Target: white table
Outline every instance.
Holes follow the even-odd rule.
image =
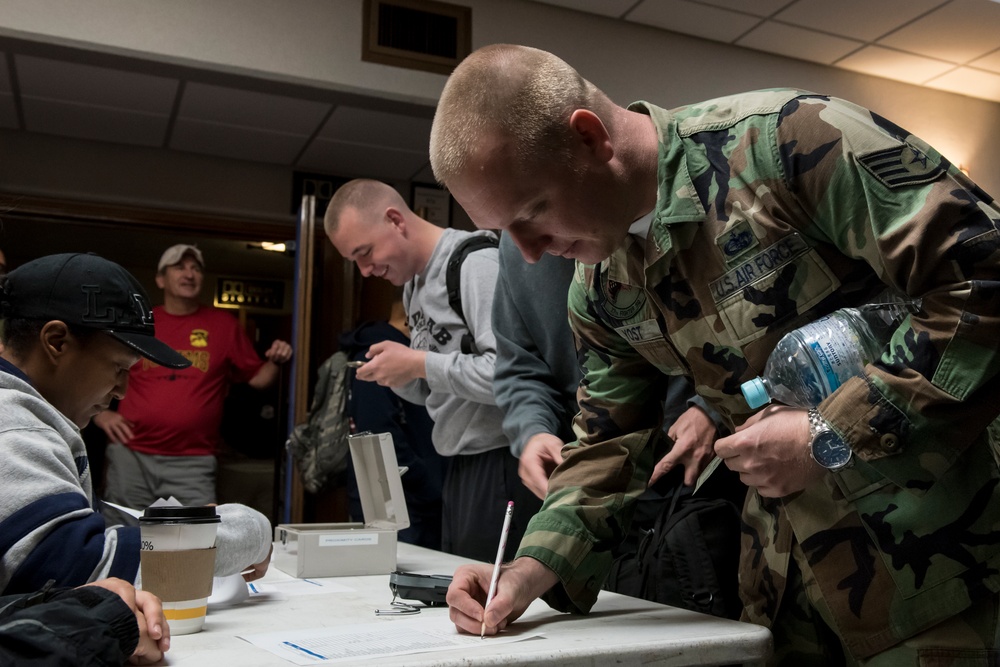
[[[506,632],[543,632],[545,637],[492,646],[487,639],[481,647],[366,660],[357,664],[413,667],[475,665],[678,665],[763,664],[771,650],[771,633],[763,627],[731,621],[602,591],[593,611],[587,616],[560,614],[538,600]],[[448,608],[424,608],[418,616],[376,619],[374,609],[389,607],[392,596],[388,586],[388,575],[338,578],[334,580],[355,590],[350,592],[288,597],[283,600],[250,600],[234,607],[211,609],[202,633],[175,637],[164,664],[188,667],[236,665],[243,667],[274,666],[288,667],[292,664],[239,638],[235,635],[385,621],[387,631],[409,619],[448,618]],[[424,574],[451,574],[458,565],[469,561],[443,553],[399,543],[397,569]],[[272,566],[262,583],[291,579]]]

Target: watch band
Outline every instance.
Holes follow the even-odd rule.
[[[817,435],[823,431],[830,430],[830,427],[820,414],[817,408],[814,407],[809,409],[807,413],[809,428],[809,444],[810,448]]]

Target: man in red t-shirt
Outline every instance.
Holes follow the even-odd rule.
[[[280,373],[279,365],[291,359],[293,349],[287,342],[275,340],[261,361],[234,316],[200,303],[204,264],[202,253],[196,246],[180,244],[169,247],[160,259],[156,281],[164,294],[164,304],[154,308],[155,335],[192,362],[191,367],[178,371],[142,360],[130,369],[128,396],[120,402],[117,412],[107,409],[92,420],[109,436],[105,500],[132,508],[145,508],[158,498],[173,496],[184,505],[201,505],[215,502],[216,451],[219,443],[224,400],[231,384],[246,382],[257,390],[273,385]]]

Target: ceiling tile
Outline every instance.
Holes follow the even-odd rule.
[[[960,67],[926,83],[928,87],[990,100],[996,102],[1000,102],[1000,74],[989,73],[967,67]]]
[[[969,63],[971,66],[991,71],[996,73],[1000,73],[1000,48],[998,50]]]
[[[394,150],[353,143],[315,139],[311,144],[297,164],[297,168],[350,177],[370,177],[391,180],[407,180],[424,167],[428,159],[426,152],[422,153]]]
[[[330,104],[282,96],[198,83],[189,83],[185,88],[178,113],[179,117],[295,134],[310,135],[315,131],[329,110]]]
[[[171,133],[171,149],[288,165],[296,161],[319,171],[395,179],[434,180],[426,160],[431,119],[418,110],[415,118],[381,100],[357,106],[339,108],[339,93],[311,88],[296,99],[290,88],[272,89],[251,77],[193,76],[179,96],[180,78],[187,76],[182,66],[174,78],[170,64],[159,63],[156,76],[144,74],[142,56],[86,60],[103,66],[81,64],[63,51],[32,50],[33,56],[15,54],[15,45],[0,51],[0,127],[7,133],[23,119],[27,131],[162,147],[175,104],[179,115]],[[533,0],[551,7],[550,16],[574,10],[610,17],[625,16],[630,25],[643,24],[739,46],[995,101],[1000,74],[1000,4],[986,0],[595,0]],[[24,96],[19,107],[10,88],[15,81]],[[302,149],[321,124],[315,145]],[[9,76],[11,66],[17,67],[14,81]],[[858,45],[882,38],[879,44]],[[666,32],[662,39],[676,39]]]
[[[658,27],[715,41],[731,42],[748,31],[760,22],[759,18],[715,7],[698,4],[684,0],[646,0],[626,16],[628,21]]]
[[[874,46],[869,46],[837,62],[837,66],[854,71],[916,84],[920,84],[953,68],[951,64],[932,59]]]
[[[24,114],[26,129],[33,132],[119,143],[147,146],[162,146],[167,126],[167,116],[114,109],[105,107],[59,102],[22,95],[22,107]]]
[[[585,12],[615,17],[621,17],[630,7],[636,3],[636,0],[535,0],[536,2],[573,9]]]
[[[941,4],[941,0],[830,0],[799,0],[775,16],[775,20],[864,41],[871,41],[893,30]]]
[[[20,90],[23,95],[49,100],[101,106],[132,111],[168,115],[171,111],[179,82],[175,79],[30,56],[16,55],[15,60]]]
[[[1000,3],[977,0],[956,0],[879,40],[879,44],[955,63],[962,64],[996,50],[999,38],[996,27],[1000,21]]]
[[[18,120],[14,98],[10,93],[0,92],[0,128],[14,129],[18,129]]]
[[[830,64],[864,45],[863,43],[784,24],[768,21],[759,26],[737,41],[738,45],[758,50],[825,64]]]
[[[175,124],[169,147],[178,150],[246,160],[290,165],[308,140],[308,136],[274,132],[188,119],[177,118]]]
[[[325,139],[365,144],[428,154],[430,131],[432,120],[428,118],[417,118],[391,113],[361,109],[355,107],[339,106],[333,113],[318,135]]]
[[[730,9],[760,17],[768,17],[789,4],[789,0],[694,0],[702,4],[710,5]]]

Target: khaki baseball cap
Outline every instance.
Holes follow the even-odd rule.
[[[161,272],[167,267],[172,266],[181,262],[185,255],[191,255],[204,269],[205,263],[201,252],[195,245],[181,244],[177,244],[168,248],[162,255],[158,264],[157,273]]]

